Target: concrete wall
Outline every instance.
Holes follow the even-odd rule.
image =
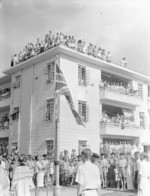
[[[66,57],[61,57],[60,62],[60,67],[63,72],[72,96],[76,110],[78,111],[78,100],[86,101],[89,106],[90,111],[89,114],[89,122],[85,123],[85,127],[82,126],[77,124],[74,117],[64,96],[62,94],[60,97],[60,144],[61,144],[60,148],[62,152],[65,149],[69,150],[70,153],[72,149],[76,149],[77,153],[78,151],[78,144],[79,140],[85,140],[87,141],[87,145],[95,152],[99,152],[100,135],[99,126],[100,113],[99,94],[99,87],[98,87],[100,79],[100,71],[97,70],[91,67],[87,66],[87,70],[88,68],[90,72],[90,85],[86,87],[79,86],[78,83],[78,64],[86,66],[86,64],[78,62],[73,61],[70,59]]]
[[[46,121],[44,117],[44,116],[46,112],[45,103],[47,99],[55,97],[54,96],[54,83],[45,83],[43,72],[44,69],[47,64],[51,61],[55,60],[55,58],[51,58],[44,62],[34,65],[33,70],[33,86],[31,98],[32,100],[32,106],[31,104],[32,112],[32,119],[30,131],[31,131],[31,136],[30,150],[32,154],[44,154],[46,151],[46,140],[49,139],[54,138],[54,122],[52,121]]]

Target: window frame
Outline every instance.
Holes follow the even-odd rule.
[[[78,85],[81,86],[87,86],[86,81],[86,67],[82,65],[78,65]],[[84,71],[84,80],[83,77],[83,69]]]
[[[13,110],[13,114],[11,115],[12,117],[13,122],[14,121],[19,120],[19,113],[20,115],[19,107],[17,106],[18,107],[14,107]],[[16,112],[15,113],[15,109],[18,109]],[[15,119],[14,117],[15,114]]]
[[[138,83],[138,96],[142,98],[143,100],[143,84],[142,83]]]
[[[87,146],[87,139],[79,139],[78,142],[78,152],[80,155],[82,151],[81,146],[81,144],[83,148],[83,144],[86,148]],[[83,143],[82,145],[82,141],[84,143],[85,141],[85,146]]]
[[[51,121],[55,120],[54,119],[54,114],[55,106],[55,102],[54,98],[50,98],[46,99],[46,113],[45,114],[46,120]],[[52,108],[52,112],[51,114],[51,110]],[[52,102],[53,104],[51,107]],[[49,104],[49,109],[48,107]],[[48,103],[49,102],[51,103]]]
[[[54,151],[54,146],[55,148],[54,142],[54,138],[50,138],[45,140],[46,142],[46,147],[47,153],[50,153]],[[48,142],[52,142],[52,144],[48,144]],[[51,146],[49,149],[48,146]]]
[[[87,101],[79,100],[78,101],[78,112],[80,116],[84,123],[85,122],[89,122],[89,106],[87,105]]]

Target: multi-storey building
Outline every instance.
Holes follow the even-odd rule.
[[[139,143],[145,146],[146,149],[149,144],[150,134],[149,126],[150,124],[150,107],[148,98],[150,95],[150,77],[113,63],[100,60],[86,54],[83,54],[61,45],[51,49],[4,71],[5,76],[0,79],[0,85],[2,90],[0,104],[0,115],[2,120],[4,115],[11,121],[1,120],[0,142],[2,143],[9,140],[9,149],[10,151],[18,147],[20,152],[34,154],[39,153],[43,153],[54,150],[55,136],[55,101],[54,97],[55,91],[55,68],[56,56],[58,65],[62,71],[69,87],[75,106],[83,120],[85,125],[84,127],[77,124],[66,100],[63,95],[60,96],[58,113],[59,117],[60,141],[60,150],[68,150],[75,149],[79,152],[82,146],[89,146],[94,152],[99,152],[101,141],[108,142],[116,142],[121,141]]]

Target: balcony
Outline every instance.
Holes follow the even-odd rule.
[[[11,93],[9,92],[10,93],[5,93],[0,95],[0,108],[9,106],[10,105],[10,101]]]
[[[142,101],[141,97],[140,97],[134,93],[128,93],[124,91],[117,91],[110,88],[100,88],[100,99],[102,103],[116,105],[120,105],[122,108],[122,105],[128,107],[136,107],[140,105],[141,105]]]
[[[4,138],[9,136],[9,122],[3,122],[5,123],[0,123],[0,138]]]
[[[132,138],[138,137],[142,134],[141,133],[142,128],[138,126],[134,125],[126,125],[122,126],[121,124],[109,123],[102,123],[101,121],[100,126],[100,135],[104,136],[117,137],[115,136],[131,137],[129,138],[134,137]]]

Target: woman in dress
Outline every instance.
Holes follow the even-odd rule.
[[[36,191],[35,195],[38,196],[39,196],[39,194],[40,188],[44,187],[44,171],[49,163],[49,161],[47,165],[42,165],[42,164],[41,160],[42,162],[42,157],[39,155],[38,155],[34,158],[36,159],[35,168],[35,172],[37,173],[36,180],[37,186],[36,184],[36,188],[35,192]]]
[[[1,158],[0,160],[0,196],[9,196],[9,179],[7,174],[3,167],[1,165]]]
[[[126,173],[127,187],[128,190],[134,190],[133,182],[134,174],[134,165],[133,161],[131,157],[131,153],[127,153],[127,158]]]
[[[140,166],[139,175],[139,181],[138,186],[139,184],[138,191],[138,196],[149,196],[150,194],[150,161],[149,163],[147,154],[143,153],[141,158],[144,159],[141,162]]]

